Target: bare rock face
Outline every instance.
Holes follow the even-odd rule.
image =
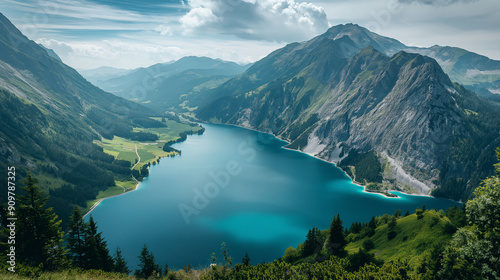
[[[319,110],[320,120],[314,133],[323,138],[322,143],[331,143],[321,154],[327,155],[337,143],[345,143],[354,149],[365,150],[373,149],[404,163],[405,168],[419,180],[425,182],[430,188],[422,188],[419,183],[408,183],[423,191],[428,191],[435,186],[431,181],[438,175],[441,162],[447,155],[452,142],[455,137],[464,133],[463,113],[454,100],[450,81],[434,60],[422,56],[400,53],[390,59],[386,57],[381,64],[377,63],[380,70],[372,73],[374,79],[363,82],[356,77],[348,84],[340,82],[333,88],[329,98]],[[364,61],[370,56],[376,55],[372,49],[361,55]],[[371,65],[366,64],[357,73],[369,71]],[[348,64],[343,73],[353,73],[352,65]],[[416,174],[427,174],[422,177]],[[355,57],[355,61],[361,58]]]
[[[331,30],[303,44],[294,43],[274,52],[254,65],[242,75],[226,83],[213,93],[213,101],[200,107],[196,114],[199,118],[218,122],[236,124],[272,133],[291,142],[289,146],[334,162],[340,161],[352,150],[363,152],[374,150],[379,155],[381,162],[387,162],[387,171],[383,175],[400,186],[408,186],[420,193],[427,194],[446,183],[451,186],[456,180],[467,181],[475,171],[472,157],[461,159],[457,152],[459,146],[468,150],[478,130],[491,139],[499,138],[471,118],[471,114],[491,115],[495,120],[492,125],[498,130],[500,124],[498,110],[485,106],[476,95],[452,83],[434,59],[417,54],[412,54],[401,51],[391,56],[385,54],[400,47],[397,41],[387,41],[353,25],[348,25]],[[470,192],[464,189],[453,194],[454,199],[466,198]]]

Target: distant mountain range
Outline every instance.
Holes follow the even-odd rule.
[[[141,103],[161,111],[170,110],[176,111],[189,109],[181,105],[189,94],[192,99],[201,91],[218,86],[229,79],[242,73],[251,66],[249,65],[241,65],[231,62],[205,57],[188,56],[172,62],[156,64],[146,68],[140,68],[132,70],[126,70],[107,67],[103,67],[93,70],[80,70],[81,74],[95,85],[118,96]]]
[[[468,89],[475,91],[476,93],[494,101],[500,102],[500,61],[490,59],[487,57],[456,47],[449,47],[433,46],[429,48],[408,48],[403,50],[417,53],[434,58],[448,75],[452,81],[457,82],[461,84]]]
[[[104,66],[94,69],[76,69],[80,74],[90,82],[95,85],[99,85],[105,81],[111,79],[125,75],[129,73],[134,70],[128,69],[122,69],[111,67]]]
[[[437,57],[448,65],[448,71],[457,77],[466,69],[478,69],[475,76],[469,75],[462,79],[482,79],[497,67],[497,62],[472,53],[454,55],[448,48],[436,47],[425,49],[408,48],[396,40],[380,36],[356,25],[348,24],[333,27],[323,34],[307,42],[290,44],[257,62],[244,73],[205,93],[205,100],[189,101],[190,106],[197,107],[196,116],[205,121],[235,124],[272,133],[291,142],[289,146],[337,163],[342,166],[347,162],[355,168],[363,166],[365,157],[359,156],[374,151],[379,159],[379,166],[364,166],[375,170],[376,176],[355,179],[362,183],[374,182],[426,194],[430,193],[459,200],[467,198],[482,178],[493,173],[494,149],[500,145],[500,111],[497,105],[452,82],[435,59],[406,51],[421,52]]]

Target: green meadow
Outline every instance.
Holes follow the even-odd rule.
[[[171,120],[167,120],[160,118],[152,118],[166,124],[166,127],[156,128],[132,128],[137,132],[146,132],[158,135],[158,140],[153,142],[135,141],[120,137],[114,136],[113,139],[106,139],[96,140],[93,142],[102,147],[105,153],[109,154],[120,160],[129,161],[135,169],[140,170],[142,166],[153,163],[163,157],[169,157],[176,156],[178,152],[167,152],[163,151],[163,147],[166,141],[176,140],[180,138],[179,134],[188,131],[196,131],[202,128],[198,126],[193,126],[185,123],[181,123]],[[95,200],[87,201],[87,212],[93,204],[104,198],[120,194],[127,191],[134,190],[138,183],[132,176],[127,176],[115,175],[115,180],[116,186],[108,189],[104,191],[100,191]]]

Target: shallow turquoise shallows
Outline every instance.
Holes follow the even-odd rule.
[[[205,124],[205,134],[189,136],[186,141],[172,146],[183,151],[182,155],[174,158],[163,158],[159,165],[150,167],[150,175],[139,185],[138,190],[116,197],[104,200],[92,213],[113,254],[120,247],[131,269],[136,269],[141,248],[146,244],[162,268],[166,262],[172,268],[180,268],[189,264],[196,267],[209,265],[211,252],[219,254],[221,242],[225,242],[235,262],[239,262],[246,250],[254,264],[279,258],[290,245],[294,247],[304,240],[309,229],[313,227],[328,228],[333,216],[339,213],[345,227],[356,221],[367,222],[373,216],[392,214],[398,209],[411,212],[425,204],[427,209],[445,209],[455,204],[449,200],[400,194],[401,198],[387,198],[377,194],[366,193],[339,169],[333,165],[300,152],[284,149],[286,143],[267,134],[232,126]]]

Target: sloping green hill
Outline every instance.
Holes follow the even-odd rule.
[[[368,250],[369,253],[375,254],[375,258],[385,262],[401,258],[409,260],[411,266],[415,266],[419,263],[421,258],[425,256],[424,253],[428,252],[437,245],[446,243],[451,240],[453,232],[453,227],[450,221],[443,212],[436,212],[435,210],[423,211],[422,218],[418,218],[417,214],[413,214],[396,220],[396,225],[392,230],[387,223],[379,226],[375,230],[375,234],[370,237],[367,236],[348,244],[345,249],[350,253],[355,253],[370,239],[373,243],[373,249]],[[350,234],[347,239],[357,239],[360,234]],[[395,235],[391,240],[388,237],[390,231],[395,231]]]

